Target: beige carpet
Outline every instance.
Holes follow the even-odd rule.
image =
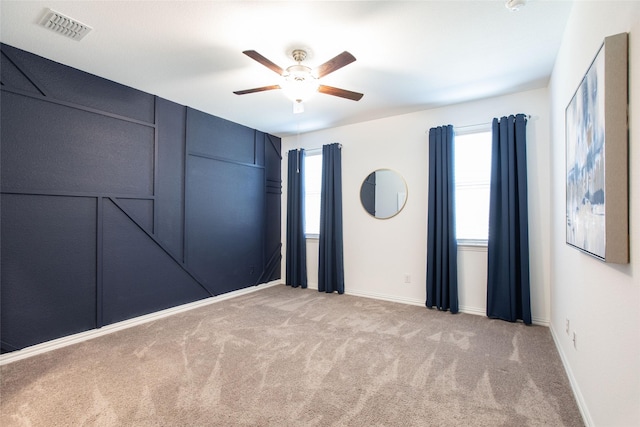
[[[452,315],[419,307],[362,298],[291,288],[280,285],[163,319],[1,367],[1,426],[440,426],[582,426],[581,418],[548,328],[527,326],[465,314]]]

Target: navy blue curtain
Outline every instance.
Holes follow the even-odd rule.
[[[336,291],[340,294],[344,293],[343,231],[342,210],[341,149],[339,143],[323,145],[321,203],[319,241],[319,254],[318,291],[330,293]]]
[[[449,310],[453,313],[458,313],[457,264],[457,245],[455,229],[455,204],[454,193],[455,189],[454,174],[454,135],[453,126],[449,125],[429,129],[429,173],[428,208],[427,263],[427,295],[426,306],[430,308],[436,307],[441,310]]]
[[[289,150],[288,155],[287,206],[286,265],[286,285],[294,287],[300,286],[303,288],[307,288],[306,245],[304,229],[304,150]]]
[[[531,324],[529,268],[526,148],[526,117],[522,113],[518,115],[493,119],[492,128],[492,154],[488,250],[487,317],[513,321],[520,319],[526,324]]]

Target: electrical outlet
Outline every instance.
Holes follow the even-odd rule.
[[[566,318],[566,323],[565,330],[567,335],[571,334],[570,333],[570,322],[569,318]]]
[[[404,283],[411,283],[411,275],[409,274],[405,274],[404,277]]]
[[[574,349],[577,349],[577,336],[575,330],[573,333],[573,338],[572,338]]]

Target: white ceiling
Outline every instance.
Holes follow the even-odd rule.
[[[556,0],[529,0],[527,6],[516,12],[507,11],[502,0],[450,1],[289,1],[13,1],[1,0],[0,38],[2,42],[56,61],[235,122],[279,136],[300,133],[546,86],[554,63],[571,7],[571,2]],[[278,75],[243,54],[243,50],[255,50],[283,68],[295,63],[288,54],[295,48],[305,48],[310,52],[305,64],[314,68],[345,50],[353,54],[357,61],[323,78],[323,84],[364,93],[363,99],[357,102],[318,93],[305,104],[305,113],[293,115],[291,102],[278,90],[238,96],[233,91],[280,83]],[[70,40],[39,25],[48,7],[94,28],[82,41]]]

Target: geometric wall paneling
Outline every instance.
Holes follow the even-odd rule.
[[[266,228],[267,234],[268,244],[265,246],[268,252],[266,253],[267,259],[267,263],[264,270],[268,270],[269,274],[266,274],[259,283],[267,282],[281,278],[280,265],[282,244],[274,237],[277,227],[273,225],[271,225]],[[272,209],[268,213],[266,220],[271,221],[275,218],[280,218],[280,215]],[[276,196],[268,195],[268,200]],[[271,265],[267,265],[271,263]]]
[[[268,262],[266,267],[265,274],[261,281],[270,281],[280,278],[281,238],[280,230],[281,218],[281,196],[282,192],[281,175],[281,166],[280,140],[268,134],[264,134],[264,139],[266,182],[266,215],[265,246],[267,253]]]
[[[159,240],[175,254],[180,259],[184,261],[183,247],[184,239],[184,180],[186,112],[186,107],[157,97],[156,104],[157,136],[157,154],[156,197],[155,201],[156,215],[155,233]]]
[[[103,205],[102,244],[103,263],[102,268],[102,320],[104,325],[116,322],[209,297],[211,293],[204,289],[196,279],[183,268],[179,262],[172,258],[162,246],[129,218],[113,199],[104,199]]]
[[[280,139],[268,134],[264,134],[265,142],[265,165],[267,169],[267,174],[266,176],[267,180],[279,182],[281,179],[281,170],[280,166],[282,158],[280,150]]]
[[[256,164],[255,143],[254,130],[244,126],[189,108],[187,108],[187,144],[188,152],[247,164]]]
[[[280,228],[274,224],[281,219],[280,208],[280,194],[266,193],[266,215],[265,220],[266,224],[265,233],[265,246],[266,254],[265,271],[270,272],[261,277],[259,283],[268,282],[280,278],[281,239],[280,234]]]
[[[37,56],[1,43],[0,161],[2,248],[0,332],[3,353],[41,342],[280,278],[280,139]]]
[[[255,164],[264,167],[265,165],[265,142],[266,134],[259,131],[254,132],[255,145],[254,143],[255,151]]]
[[[44,88],[47,96],[57,100],[79,105],[104,112],[114,114],[150,124],[154,123],[154,96],[146,93],[46,59],[7,45],[2,45],[2,50],[23,70],[37,82],[40,87]]]
[[[87,197],[67,197],[12,194],[3,194],[1,198],[1,233],[2,237],[1,264],[1,328],[0,333],[3,351],[10,351],[68,335],[96,328],[96,199]]]
[[[280,206],[281,192],[280,183],[277,187],[273,184],[273,181],[267,181],[266,196],[266,222],[267,226],[266,229],[266,245],[268,252],[273,251],[280,244],[281,237],[279,233],[280,231],[275,222],[281,219],[281,211]]]
[[[49,102],[45,98],[39,99],[2,91],[2,187],[14,190],[27,190],[31,189],[80,193],[106,193],[122,195],[153,196],[153,188],[154,128],[147,126]]]
[[[0,56],[0,81],[4,87],[5,86],[22,91],[39,95],[43,94],[42,92],[25,73],[18,68],[5,52],[4,48]]]
[[[186,219],[186,258],[189,269],[195,272],[217,294],[239,289],[255,284],[263,269],[263,255],[264,247],[263,234],[265,217],[264,168],[190,155],[187,164]]]
[[[149,234],[153,234],[154,230],[154,199],[117,198],[118,203],[135,222]]]
[[[256,285],[278,279],[280,278],[280,271],[279,267],[281,263],[281,249],[282,245],[278,244],[274,249],[268,256],[263,270],[260,276],[254,285]]]

